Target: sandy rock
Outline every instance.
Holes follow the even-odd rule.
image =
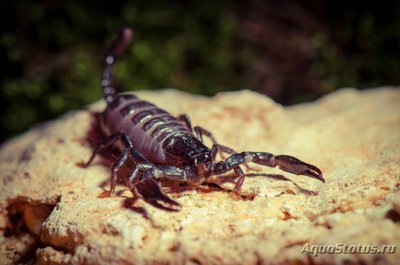
[[[350,89],[341,90],[312,103],[283,108],[264,96],[248,91],[225,93],[209,98],[194,96],[171,90],[159,92],[139,92],[139,96],[164,108],[173,114],[188,113],[193,123],[209,129],[220,142],[237,150],[267,151],[276,154],[290,154],[321,168],[326,179],[325,183],[303,176],[296,176],[271,168],[252,166],[250,171],[284,175],[287,181],[260,176],[246,178],[241,192],[249,199],[237,200],[229,192],[215,191],[187,190],[168,194],[182,205],[182,211],[172,213],[157,209],[140,200],[134,201],[130,192],[122,185],[117,186],[118,196],[109,198],[96,198],[99,194],[108,188],[111,158],[106,154],[98,158],[88,169],[76,165],[88,159],[96,142],[101,138],[94,113],[105,107],[103,102],[96,103],[88,109],[69,113],[55,121],[39,125],[28,132],[3,144],[0,150],[0,179],[1,183],[0,204],[0,264],[28,263],[47,264],[303,264],[365,263],[394,264],[400,259],[400,250],[384,245],[400,245],[400,91],[395,88],[381,88],[361,92]],[[386,248],[386,253],[374,253],[372,248]],[[223,188],[232,189],[233,183],[222,183]],[[347,253],[325,253],[334,251]]]

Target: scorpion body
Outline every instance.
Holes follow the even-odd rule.
[[[182,162],[180,157],[174,157],[166,151],[167,147],[183,137],[193,137],[191,131],[175,118],[165,111],[148,102],[138,99],[136,96],[128,94],[121,94],[116,97],[112,104],[108,106],[102,116],[102,125],[103,131],[113,134],[121,132],[128,137],[136,148],[148,160],[158,164],[171,164],[177,166]]]
[[[134,35],[130,28],[123,28],[109,49],[105,57],[105,64],[101,82],[107,106],[101,115],[101,128],[107,136],[95,149],[85,167],[89,166],[100,149],[114,144],[120,139],[121,155],[112,168],[111,175],[110,194],[114,193],[119,170],[126,162],[129,157],[135,164],[129,178],[124,179],[125,183],[132,193],[155,207],[170,211],[176,211],[181,205],[168,197],[161,189],[158,180],[165,179],[192,184],[196,186],[205,182],[210,176],[223,174],[233,169],[237,177],[234,192],[238,193],[246,175],[239,166],[251,162],[272,167],[277,166],[283,170],[294,174],[309,176],[324,181],[321,171],[316,167],[291,156],[283,155],[276,156],[265,152],[248,152],[236,153],[231,148],[218,144],[212,134],[204,128],[197,126],[193,128],[187,115],[181,115],[176,118],[167,112],[148,102],[140,99],[132,94],[125,93],[117,94],[114,84],[112,69],[117,57],[121,56],[125,48]],[[215,162],[217,153],[226,153],[231,155],[224,161]],[[212,149],[208,148],[203,142],[203,135],[209,137],[213,143]]]

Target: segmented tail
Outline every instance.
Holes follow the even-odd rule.
[[[133,37],[133,31],[127,27],[123,27],[116,38],[108,50],[105,57],[105,61],[102,78],[101,84],[103,89],[104,97],[108,105],[113,101],[117,94],[115,87],[114,76],[113,78],[112,70],[116,59],[121,56],[127,46]]]

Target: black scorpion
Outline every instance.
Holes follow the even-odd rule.
[[[159,179],[166,179],[198,186],[214,175],[219,175],[233,170],[237,179],[233,191],[238,194],[246,176],[240,166],[251,162],[270,167],[278,167],[283,170],[294,174],[312,177],[324,182],[324,178],[320,169],[291,156],[285,155],[275,155],[265,152],[247,152],[235,153],[231,148],[218,144],[212,134],[204,128],[196,126],[192,129],[191,123],[187,115],[183,114],[175,118],[167,112],[148,102],[137,98],[135,95],[126,93],[117,94],[115,87],[112,71],[116,58],[120,56],[134,35],[130,28],[123,28],[109,49],[105,57],[105,64],[102,76],[102,85],[107,107],[101,115],[101,128],[107,135],[95,149],[85,167],[89,166],[100,149],[111,146],[119,140],[123,143],[121,155],[112,167],[109,195],[114,193],[119,171],[129,158],[134,162],[135,166],[129,177],[124,180],[127,186],[132,193],[155,207],[170,211],[179,210],[180,204],[168,197],[160,188]],[[217,153],[226,153],[230,155],[225,161],[215,162]],[[203,142],[203,135],[208,136],[213,143],[211,150]]]

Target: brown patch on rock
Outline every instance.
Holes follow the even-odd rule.
[[[251,165],[249,173],[266,173],[246,178],[242,191],[244,198],[239,199],[211,184],[202,188],[190,188],[183,186],[173,190],[167,182],[164,188],[177,191],[168,194],[182,205],[181,211],[172,213],[156,209],[137,199],[122,185],[117,187],[118,197],[97,198],[108,188],[110,165],[115,155],[113,150],[106,151],[87,169],[77,166],[88,159],[92,151],[92,145],[100,139],[94,111],[101,111],[105,103],[94,104],[90,111],[77,111],[50,122],[4,144],[0,151],[0,179],[3,188],[0,194],[0,239],[1,265],[22,262],[44,264],[266,264],[381,263],[395,264],[400,258],[399,252],[380,254],[321,254],[305,253],[306,247],[346,245],[400,245],[400,195],[399,191],[400,171],[400,92],[394,88],[383,88],[360,92],[350,89],[342,90],[313,103],[283,108],[264,96],[248,91],[224,93],[212,98],[199,97],[171,90],[137,93],[141,98],[146,99],[164,108],[173,114],[188,113],[194,125],[200,125],[212,131],[220,142],[237,150],[266,151],[277,154],[290,154],[321,168],[326,179],[326,184],[301,176],[294,176],[276,169]],[[227,177],[216,184],[230,190],[234,185]]]

